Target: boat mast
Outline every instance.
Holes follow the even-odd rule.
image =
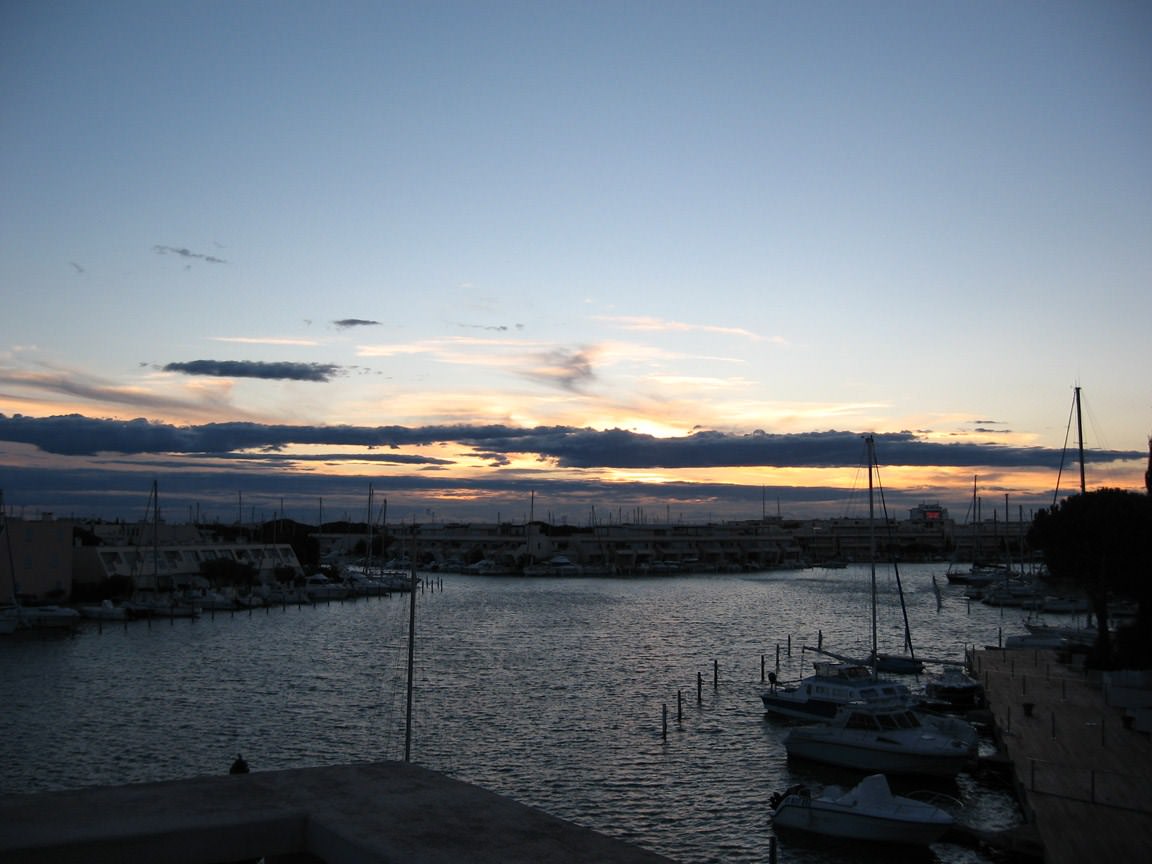
[[[1085,495],[1086,489],[1084,454],[1084,443],[1082,425],[1080,392],[1081,388],[1077,385],[1074,389],[1074,396],[1076,415],[1078,439],[1079,466],[1080,472],[1080,493]]]
[[[416,526],[413,522],[412,531],[412,543],[410,567],[410,599],[407,668],[407,691],[406,710],[405,751],[404,762],[410,762],[412,730],[414,659],[414,647],[416,604],[416,589],[417,585],[416,564],[417,553],[416,544]]]
[[[373,553],[373,487],[370,481],[368,489],[367,524],[367,546],[365,558],[364,576],[368,576],[372,571]]]
[[[152,505],[152,519],[153,523],[152,527],[153,533],[152,541],[153,577],[153,591],[159,592],[158,555],[158,528],[159,524],[158,501],[158,481],[154,479],[151,493]]]
[[[871,571],[871,637],[872,641],[871,664],[871,670],[873,678],[877,677],[878,646],[877,641],[877,621],[876,546],[874,512],[873,469],[875,460],[873,436],[869,435],[864,437],[867,445],[868,457],[869,520],[869,536]]]

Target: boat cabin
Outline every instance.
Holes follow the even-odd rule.
[[[846,728],[873,731],[891,731],[901,729],[914,729],[921,728],[922,724],[917,716],[912,711],[906,710],[886,712],[878,712],[867,710],[852,710],[849,714],[845,723]]]

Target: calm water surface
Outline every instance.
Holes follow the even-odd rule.
[[[870,637],[869,570],[857,568],[634,580],[431,577],[437,589],[418,594],[412,761],[686,862],[765,861],[770,834],[767,797],[793,782],[853,784],[859,775],[787,761],[781,741],[786,727],[766,718],[759,700],[762,658],[771,671],[780,645],[784,680],[810,672],[812,656],[799,647],[817,644],[847,653],[867,653]],[[408,599],[399,596],[257,612],[206,614],[196,621],[87,625],[77,637],[0,640],[0,734],[6,756],[0,791],[10,793],[149,781],[225,772],[238,751],[256,771],[403,758]],[[901,567],[913,636],[920,656],[960,660],[965,645],[984,645],[1023,631],[1019,612],[970,604],[944,581],[942,566]],[[1010,796],[991,777],[962,775],[957,781],[904,782],[897,792],[931,785],[964,801],[960,820],[987,828],[1007,827],[1019,820]],[[859,849],[784,836],[779,861],[806,864],[863,860]],[[880,650],[900,650],[902,625],[891,573],[880,575]],[[918,861],[988,862],[983,852],[937,843]],[[939,611],[931,579],[935,571],[943,597]],[[662,711],[668,705],[668,739],[662,737]],[[677,722],[677,693],[683,696],[683,717]]]

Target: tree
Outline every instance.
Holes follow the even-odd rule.
[[[1108,488],[1069,497],[1051,508],[1038,512],[1028,533],[1028,543],[1042,551],[1045,563],[1054,578],[1078,584],[1086,593],[1092,605],[1098,632],[1092,659],[1098,665],[1106,666],[1116,662],[1148,661],[1150,655],[1147,617],[1152,607],[1150,568],[1152,564],[1152,499],[1148,495]],[[1114,657],[1108,626],[1108,601],[1114,595],[1133,597],[1139,602],[1138,633],[1143,634],[1143,645],[1128,645],[1141,657]]]

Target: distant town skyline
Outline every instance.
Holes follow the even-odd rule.
[[[984,511],[1030,512],[1075,489],[1072,389],[1082,385],[1088,486],[1143,489],[1152,416],[1149,278],[1152,274],[1152,9],[1139,4],[838,2],[526,5],[519,3],[217,2],[8,3],[0,11],[0,86],[5,92],[0,221],[0,486],[8,512],[139,519],[155,479],[169,519],[198,511],[225,522],[248,514],[364,513],[369,482],[397,519],[569,521],[636,518],[692,521],[843,515],[856,507],[865,467],[861,435],[874,434],[890,513],[937,500],[963,520],[975,483]]]

